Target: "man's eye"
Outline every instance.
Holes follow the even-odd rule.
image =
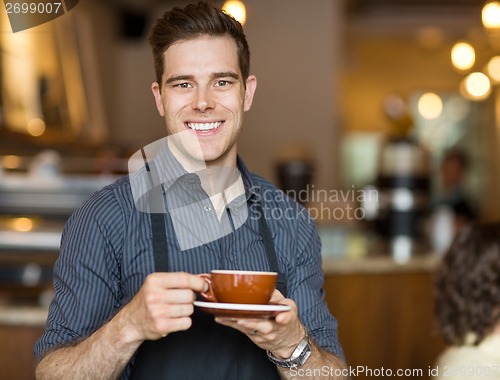
[[[215,86],[219,87],[223,87],[229,85],[230,83],[229,81],[225,80],[218,80],[215,84]]]
[[[176,85],[175,86],[175,87],[182,88],[189,88],[192,86],[188,83],[181,83]]]

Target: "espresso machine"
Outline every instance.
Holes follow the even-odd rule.
[[[380,150],[377,178],[374,185],[378,192],[376,211],[373,215],[372,222],[375,230],[382,239],[385,252],[389,253],[397,262],[406,262],[413,255],[427,250],[427,242],[425,228],[425,224],[430,211],[431,201],[430,153],[411,136],[412,120],[403,101],[399,98],[387,100],[385,107],[386,114],[392,122],[392,127]]]
[[[425,236],[425,222],[430,206],[430,181],[428,169],[428,156],[426,150],[414,141],[408,138],[390,138],[383,147],[380,158],[379,171],[376,182],[379,196],[379,202],[378,212],[374,223],[376,231],[382,236],[386,244],[386,250],[398,261],[407,261],[412,254],[425,250],[426,241]]]

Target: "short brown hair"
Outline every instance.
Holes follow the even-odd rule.
[[[500,320],[500,223],[490,223],[471,226],[458,234],[444,258],[437,275],[435,306],[437,318],[446,342],[462,346],[468,333],[475,333],[475,344],[480,343],[483,339]]]
[[[200,2],[196,4],[190,4],[182,8],[176,7],[171,10],[164,13],[162,17],[158,18],[155,22],[149,36],[149,42],[152,48],[154,60],[154,64],[157,80],[161,87],[161,81],[164,69],[164,65],[163,54],[171,45],[178,41],[191,39],[204,35],[216,37],[219,36],[230,36],[236,43],[239,62],[239,66],[244,82],[249,77],[250,55],[248,44],[241,24],[229,15],[209,2]]]

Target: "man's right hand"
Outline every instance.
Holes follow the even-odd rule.
[[[156,340],[172,332],[186,330],[192,325],[191,316],[194,310],[193,302],[196,298],[195,292],[202,292],[207,290],[207,282],[199,276],[183,272],[176,272],[170,273],[158,272],[149,275],[140,290],[134,297],[118,314],[125,326],[123,326],[129,340]]]

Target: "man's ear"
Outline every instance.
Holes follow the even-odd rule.
[[[165,115],[164,107],[162,101],[161,95],[160,86],[157,82],[153,82],[152,87],[152,91],[155,99],[155,103],[160,116],[164,117]]]
[[[250,75],[246,80],[246,84],[244,100],[244,111],[246,111],[250,110],[253,100],[257,85],[257,80],[255,76],[256,75]]]

